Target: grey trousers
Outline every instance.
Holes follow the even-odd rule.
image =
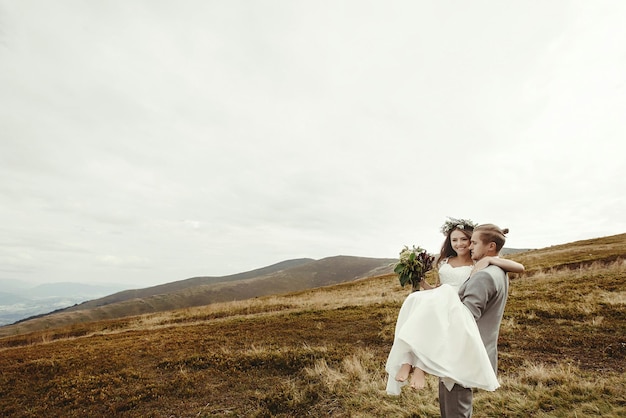
[[[450,392],[448,390],[440,379],[439,386],[439,400],[441,416],[443,418],[470,418],[472,415],[472,409],[473,393],[471,388],[465,388],[455,384]]]

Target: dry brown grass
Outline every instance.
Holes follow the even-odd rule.
[[[52,416],[75,417],[93,416],[162,417],[383,417],[438,417],[436,379],[429,377],[426,390],[416,393],[406,389],[399,398],[386,396],[384,365],[392,340],[397,312],[409,289],[401,289],[396,278],[389,275],[283,296],[273,296],[108,321],[93,322],[0,338],[0,410],[3,416],[30,417]],[[495,392],[476,391],[475,417],[541,417],[626,416],[626,265],[619,259],[609,260],[616,249],[600,240],[607,252],[598,255],[598,262],[586,260],[575,269],[568,261],[573,257],[559,248],[559,257],[544,253],[554,266],[547,265],[512,281],[511,292],[501,332],[499,377],[503,386]],[[574,242],[572,252],[580,251]]]

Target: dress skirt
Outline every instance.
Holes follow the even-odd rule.
[[[444,284],[434,289],[411,293],[406,299],[399,312],[396,325],[394,342],[389,354],[385,369],[389,375],[386,390],[389,395],[400,395],[401,387],[407,384],[410,379],[404,382],[396,382],[395,377],[403,363],[408,363],[418,367],[427,373],[441,377],[449,390],[454,383],[469,388],[479,388],[492,391],[500,386],[480,336],[476,322],[470,311],[462,304],[456,291],[452,286]]]

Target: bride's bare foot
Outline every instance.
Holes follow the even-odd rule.
[[[425,375],[424,371],[416,367],[413,372],[413,374],[411,378],[411,388],[418,390],[424,389],[425,385]]]
[[[403,382],[407,380],[412,369],[412,368],[411,364],[406,363],[402,365],[400,369],[397,373],[395,377],[395,381]]]

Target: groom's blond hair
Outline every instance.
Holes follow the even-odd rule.
[[[503,247],[505,243],[506,239],[506,235],[510,230],[507,228],[502,229],[497,226],[493,224],[481,224],[474,228],[474,233],[479,233],[480,240],[484,243],[494,242],[496,245],[496,250],[498,254]]]

